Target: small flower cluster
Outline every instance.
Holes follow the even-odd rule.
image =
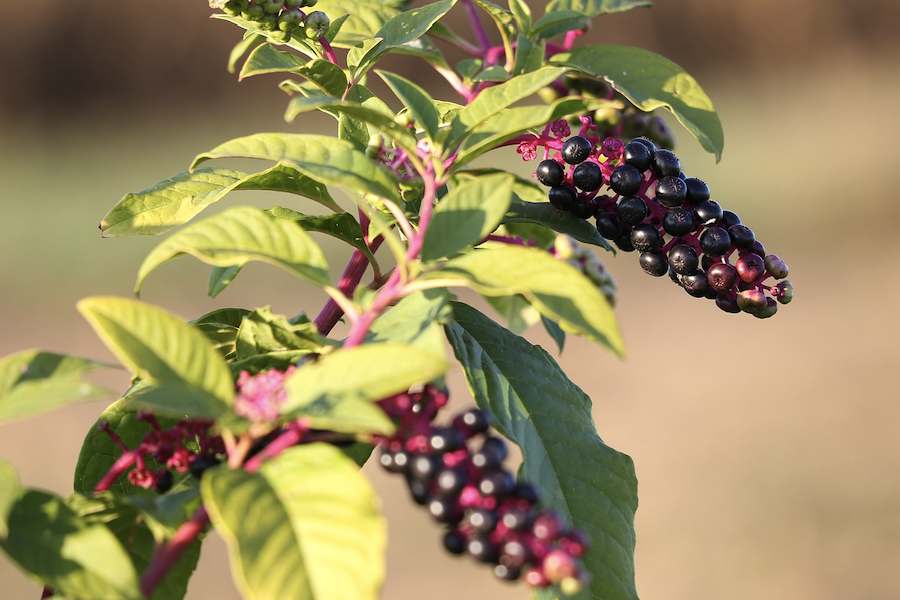
[[[611,275],[592,251],[580,245],[576,240],[565,234],[558,234],[549,250],[556,258],[566,261],[580,271],[599,289],[611,306],[615,306],[616,298],[616,284]]]
[[[565,593],[574,593],[584,586],[588,577],[578,561],[587,551],[590,542],[581,530],[566,528],[559,515],[552,510],[538,508],[539,494],[533,485],[516,481],[516,477],[502,466],[508,451],[505,441],[490,434],[488,419],[480,410],[472,409],[457,415],[448,426],[436,426],[433,421],[439,409],[447,404],[446,391],[427,386],[422,392],[399,394],[381,401],[379,406],[398,423],[396,434],[379,440],[381,465],[388,471],[404,475],[414,502],[427,507],[434,520],[447,526],[443,540],[445,548],[453,554],[468,554],[478,561],[493,565],[495,574],[502,579],[511,581],[522,578],[535,588],[558,584]]]
[[[227,14],[244,18],[257,24],[260,29],[272,32],[279,41],[289,41],[295,30],[302,29],[306,38],[316,40],[324,36],[330,25],[330,20],[324,12],[317,11],[306,14],[300,9],[314,6],[318,0],[210,0],[210,7],[221,9]]]
[[[271,369],[252,375],[247,371],[241,371],[236,384],[237,388],[234,406],[235,414],[253,422],[272,422],[276,420],[279,414],[279,408],[285,399],[286,393],[283,387],[285,379],[297,370],[296,366],[292,366],[284,371]]]
[[[615,137],[602,140],[591,132],[595,127],[589,117],[582,117],[582,131],[564,141],[554,133],[554,124],[548,125],[543,134],[523,141],[536,154],[538,145],[544,147],[544,158],[536,167],[535,178],[549,188],[548,197],[554,207],[585,219],[595,216],[598,232],[624,252],[639,251],[641,268],[648,274],[658,277],[667,274],[691,296],[713,299],[719,308],[730,313],[746,312],[762,319],[775,315],[778,303],[788,304],[793,296],[792,284],[786,280],[789,268],[777,255],[767,254],[764,247],[735,213],[724,209],[710,197],[710,190],[706,183],[683,173],[680,159],[671,151],[658,147],[647,138],[634,138],[625,145]]]

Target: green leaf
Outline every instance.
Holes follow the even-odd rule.
[[[201,482],[203,499],[216,530],[222,534],[229,548],[233,578],[242,596],[248,600],[377,600],[384,574],[385,526],[374,491],[355,463],[331,445],[316,443],[289,449],[264,464],[257,474],[215,467],[206,472]]]
[[[372,264],[377,264],[375,257],[366,244],[363,232],[357,220],[348,213],[324,215],[306,215],[283,207],[277,206],[265,211],[273,216],[297,222],[306,231],[319,232],[324,233],[347,243],[362,252]]]
[[[484,70],[477,74],[472,80],[474,82],[502,82],[507,80],[510,75],[503,66],[495,65]]]
[[[682,70],[678,65],[659,55],[642,49],[615,45],[597,45],[555,55],[551,61],[579,69],[593,76],[604,78],[638,108],[648,112],[661,107],[667,108],[698,140],[703,148],[720,159],[724,143],[724,136],[721,124],[712,102],[693,77]]]
[[[563,350],[565,341],[565,332],[553,321],[541,315],[541,321],[545,329],[557,345],[558,351],[561,354]]]
[[[589,22],[589,18],[580,11],[572,10],[561,10],[546,14],[534,24],[531,37],[537,40],[543,40],[550,39],[556,36],[569,31],[585,29]]]
[[[263,44],[255,49],[249,56],[240,73],[240,79],[263,74],[288,72],[301,75],[313,83],[329,95],[339,97],[346,91],[348,82],[346,74],[340,67],[329,61],[317,58],[306,60],[289,53],[277,50],[270,44]]]
[[[523,35],[518,35],[516,44],[515,61],[512,75],[520,75],[538,70],[544,65],[545,45],[543,42],[536,44]]]
[[[462,145],[455,164],[463,166],[475,158],[522,133],[544,125],[549,122],[577,114],[585,113],[609,105],[609,101],[574,97],[564,97],[549,105],[517,107],[504,109],[472,129]]]
[[[590,586],[590,597],[614,600],[636,600],[633,556],[635,540],[633,520],[637,504],[637,483],[631,459],[604,444],[598,435],[592,418],[590,398],[569,379],[549,354],[506,330],[471,307],[453,303],[455,322],[446,327],[447,336],[464,370],[469,387],[480,408],[493,416],[493,425],[522,449],[524,458],[519,477],[540,486],[546,501],[591,536],[592,546],[583,562],[593,576]]]
[[[567,331],[584,336],[606,347],[619,356],[624,356],[625,350],[614,312],[602,294],[587,277],[570,265],[553,257],[546,250],[510,245],[478,249],[470,253],[449,260],[440,271],[429,273],[426,278],[444,280],[457,280],[459,284],[470,287],[486,296],[521,294],[529,300],[540,313],[557,322]]]
[[[486,0],[474,0],[476,4],[490,16],[497,26],[501,34],[507,37],[513,33],[513,26],[515,19],[511,12],[501,7]]]
[[[530,37],[532,29],[532,18],[530,9],[524,0],[509,0],[508,3],[510,11],[514,17],[520,32],[529,37]]]
[[[86,600],[139,600],[143,598],[139,589],[138,576],[126,551],[110,530],[102,525],[90,525],[81,519],[58,497],[42,491],[23,489],[9,513],[9,533],[5,539],[0,538],[0,546],[18,567],[39,581],[54,589],[59,595]]]
[[[15,468],[9,463],[0,458],[0,539],[7,537],[8,533],[8,516],[19,495],[19,486],[18,477]]]
[[[442,142],[444,148],[451,150],[478,126],[518,101],[528,97],[555,80],[565,71],[555,67],[545,67],[534,72],[514,77],[499,85],[487,88],[480,93],[476,99],[459,111],[453,120],[446,136]]]
[[[400,13],[399,9],[380,2],[369,0],[319,0],[314,9],[326,12],[332,21],[344,15],[349,15],[332,43],[335,47],[350,48],[356,45],[374,37],[376,32],[389,20]]]
[[[232,140],[196,158],[191,169],[208,159],[241,157],[272,160],[285,163],[306,175],[328,184],[340,185],[352,195],[360,191],[399,202],[396,177],[387,170],[368,158],[348,142],[328,136],[303,134],[262,133]]]
[[[538,311],[522,295],[512,295],[510,296],[497,296],[485,298],[492,307],[502,318],[508,330],[516,334],[520,334],[532,326],[540,321],[542,317]]]
[[[440,289],[431,289],[410,294],[404,298],[373,322],[367,342],[387,342],[409,344],[443,359],[445,355],[444,339],[440,326],[453,317],[449,309],[447,291]]]
[[[254,310],[243,318],[236,339],[236,360],[241,360],[256,355],[291,350],[305,350],[309,352],[317,352],[322,350],[323,344],[315,325],[309,322],[295,323],[289,321],[285,316],[273,314],[269,306]]]
[[[252,312],[246,309],[230,308],[222,308],[211,311],[189,322],[190,324],[200,330],[208,338],[223,357],[228,357],[234,352],[237,333],[243,316]]]
[[[89,495],[122,454],[121,450],[108,434],[97,429],[100,423],[107,423],[127,448],[134,448],[142,442],[144,436],[151,430],[151,426],[145,421],[138,420],[136,410],[128,407],[127,399],[120,399],[112,404],[101,414],[96,423],[88,432],[83,443],[75,468],[73,483],[73,488],[76,493]],[[116,479],[109,489],[119,495],[157,497],[156,491],[133,486],[124,475]],[[157,420],[162,428],[166,429],[175,425],[176,420],[157,416]],[[147,456],[147,467],[152,470],[160,467],[153,458]]]
[[[413,116],[418,127],[422,128],[427,139],[433,143],[437,135],[440,119],[434,100],[426,91],[414,83],[398,75],[384,71],[377,71],[377,73],[409,110]]]
[[[470,180],[456,187],[438,204],[431,221],[426,231],[421,252],[422,261],[428,262],[453,254],[480,242],[499,225],[512,200],[513,175],[499,174]]]
[[[612,247],[608,243],[590,223],[573,215],[569,212],[559,211],[547,202],[535,203],[520,201],[511,204],[503,220],[503,224],[524,223],[533,223],[542,225],[556,232],[568,235],[580,242],[598,246],[611,251]]]
[[[101,387],[81,379],[82,375],[103,368],[107,369],[110,365],[83,358],[29,349],[0,359],[0,423],[22,419],[48,412],[73,403],[93,400],[109,396],[109,392]]]
[[[116,537],[129,554],[137,572],[143,572],[149,565],[156,549],[156,543],[164,540],[155,538],[150,526],[160,526],[154,516],[143,510],[129,499],[106,491],[89,497],[76,494],[67,499],[67,505],[87,524],[107,527]],[[151,600],[180,600],[186,596],[188,581],[196,567],[200,553],[200,540],[195,540],[168,571],[151,596]],[[199,498],[196,491],[189,492],[195,500],[195,510],[199,505]],[[190,514],[182,511],[178,523],[186,521]],[[170,533],[174,533],[174,528],[166,528]],[[172,497],[170,493],[160,498]],[[150,505],[150,501],[144,501],[145,505]]]
[[[237,69],[237,64],[244,55],[259,44],[264,43],[266,37],[256,34],[252,34],[245,37],[235,45],[230,53],[227,65],[227,69],[229,73],[235,73]]]
[[[149,273],[162,264],[180,255],[190,255],[206,263],[219,267],[240,266],[251,260],[261,261],[280,267],[309,282],[322,286],[330,284],[324,255],[318,244],[295,223],[269,215],[260,209],[249,207],[235,207],[177,232],[160,244],[150,252],[139,269],[135,290],[138,295],[143,282]]]
[[[112,297],[93,297],[81,300],[76,306],[101,339],[117,358],[140,377],[149,383],[180,390],[164,405],[153,406],[158,409],[198,417],[215,418],[227,412],[233,403],[233,381],[229,369],[216,350],[200,331],[160,308],[134,300]],[[146,404],[147,398],[142,396],[141,401]]]
[[[267,190],[287,192],[310,198],[336,212],[343,212],[330,195],[325,186],[288,166],[279,164],[263,172],[252,174],[224,169],[201,168],[191,172],[181,172],[142,191],[126,195],[109,212],[99,225],[104,237],[117,237],[133,235],[157,235],[189,221],[203,210],[233,190]]]
[[[338,350],[302,365],[285,383],[288,396],[281,408],[281,413],[294,418],[302,416],[310,417],[313,427],[351,433],[362,431],[385,433],[393,431],[393,424],[373,402],[409,389],[414,384],[428,382],[444,373],[448,366],[444,358],[410,345],[394,343],[376,343]]]
[[[589,18],[592,18],[600,15],[626,11],[634,8],[651,6],[652,2],[647,0],[553,0],[547,4],[545,11],[545,15],[549,15],[561,11],[576,11],[582,13]]]
[[[316,58],[320,49],[311,46],[311,40],[309,40],[303,35],[294,35],[286,42],[271,36],[277,35],[275,31],[263,30],[260,26],[259,22],[247,20],[240,16],[234,16],[226,14],[217,13],[210,16],[212,18],[229,22],[241,28],[246,30],[245,37],[254,36],[261,36],[269,43],[279,45],[283,45],[298,51],[311,58]]]

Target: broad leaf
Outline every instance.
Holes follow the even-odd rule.
[[[225,267],[214,266],[211,270],[208,280],[207,295],[214,298],[233,282],[244,266],[244,263]]]
[[[109,529],[99,524],[89,524],[82,520],[59,498],[48,493],[35,490],[23,489],[9,513],[9,531],[6,539],[0,538],[0,547],[20,569],[52,588],[60,595],[85,600],[139,600],[143,598],[139,588],[137,573],[125,549]]]
[[[528,36],[530,36],[532,29],[532,18],[530,9],[524,0],[508,0],[510,11],[514,17],[520,32]]]
[[[238,157],[262,159],[285,163],[306,175],[324,183],[341,186],[352,195],[362,191],[398,202],[395,176],[357,150],[348,142],[331,137],[306,134],[263,133],[230,140],[207,153],[199,155],[195,160],[192,169],[206,160]]]
[[[208,470],[201,481],[202,496],[214,526],[223,536],[229,548],[233,578],[243,597],[249,600],[315,600],[377,600],[384,574],[385,526],[374,491],[355,463],[331,445],[318,443],[291,448],[264,464],[257,474],[219,468]]]
[[[477,98],[458,112],[453,120],[446,136],[442,141],[444,148],[451,150],[477,127],[481,125],[490,118],[518,101],[528,97],[560,77],[566,71],[555,67],[545,67],[534,72],[514,77],[499,85],[485,89],[479,94]]]
[[[445,358],[445,348],[443,336],[440,326],[452,318],[448,303],[448,295],[445,290],[432,289],[411,294],[405,297],[374,321],[370,329],[370,335],[366,342],[388,342],[409,344],[441,358]]]
[[[546,493],[545,500],[592,537],[592,547],[583,561],[592,575],[590,594],[594,599],[615,600],[637,600],[634,582],[634,516],[637,505],[637,483],[631,459],[604,444],[598,435],[592,418],[590,398],[569,379],[549,354],[498,325],[471,307],[453,303],[455,322],[446,327],[448,339],[463,367],[469,387],[480,408],[493,416],[493,425],[522,449],[524,458],[519,477],[539,486]]]
[[[345,242],[363,253],[371,263],[378,264],[375,258],[365,241],[363,233],[358,221],[348,213],[321,215],[306,215],[284,207],[277,206],[265,211],[273,216],[293,221],[297,223],[306,231],[323,233]]]
[[[339,32],[332,42],[334,46],[342,48],[349,48],[374,37],[377,31],[392,18],[401,12],[395,7],[372,0],[319,0],[314,10],[320,10],[326,13],[332,21],[344,15],[348,15]]]
[[[116,237],[134,235],[157,235],[185,223],[230,192],[237,190],[267,190],[287,192],[310,198],[335,212],[343,212],[330,195],[324,185],[285,165],[279,164],[263,172],[251,174],[225,169],[203,168],[190,172],[179,173],[140,192],[128,194],[113,207],[101,222],[100,227],[104,237]]]
[[[384,71],[376,71],[379,75],[409,110],[413,116],[417,126],[422,128],[427,139],[434,142],[440,122],[440,116],[435,106],[434,101],[428,93],[416,84],[398,75]]]
[[[263,44],[255,49],[250,55],[242,68],[240,75],[240,79],[263,74],[287,72],[302,75],[329,95],[339,97],[347,90],[347,77],[343,70],[335,64],[323,59],[302,59],[293,54],[277,50],[270,44]]]
[[[338,117],[338,134],[340,138],[349,142],[361,151],[365,151],[372,136],[378,134],[377,128],[346,113],[335,113]],[[377,96],[364,86],[360,84],[353,85],[344,97],[346,101],[359,104],[366,108],[380,112],[391,119],[395,117],[394,112]],[[328,106],[321,110],[328,111]]]
[[[542,18],[535,22],[530,37],[537,40],[542,40],[549,39],[566,32],[585,28],[589,22],[589,18],[580,11],[572,10],[561,10],[545,14]]]
[[[18,477],[15,468],[9,463],[0,458],[0,539],[7,537],[8,533],[8,515],[19,495],[19,486]]]
[[[600,15],[626,11],[634,8],[651,6],[652,2],[648,0],[552,0],[547,5],[545,9],[545,16],[561,11],[576,11],[582,13],[589,18],[592,18]]]
[[[233,381],[229,369],[216,350],[200,331],[160,308],[134,300],[112,297],[92,297],[80,301],[76,306],[114,355],[141,378],[152,384],[180,390],[166,405],[157,406],[170,413],[179,412],[196,417],[215,418],[227,412],[233,403]],[[146,396],[141,401],[146,403]]]
[[[104,492],[90,497],[76,494],[67,500],[68,506],[87,524],[105,526],[113,533],[129,554],[136,570],[142,573],[149,565],[155,553],[157,540],[151,530],[151,524],[158,527],[160,524],[149,514],[141,509],[127,498]],[[168,571],[149,600],[181,600],[185,596],[189,579],[196,567],[200,553],[200,540],[195,540]],[[183,514],[178,524],[188,519],[189,514]],[[198,500],[196,490],[191,494]]]
[[[235,73],[237,69],[237,65],[241,58],[256,46],[265,42],[265,36],[256,34],[247,35],[239,42],[235,45],[229,55],[227,67],[229,73]]]
[[[34,350],[27,350],[0,359],[0,423],[22,419],[51,411],[73,403],[94,400],[109,396],[109,392],[101,387],[81,379],[82,375],[111,365],[78,357]]]
[[[593,76],[604,78],[638,108],[644,111],[650,111],[662,107],[669,109],[675,116],[698,140],[703,148],[720,159],[724,143],[724,136],[721,124],[712,102],[693,77],[682,70],[678,65],[659,55],[639,48],[614,45],[596,45],[558,54],[552,57],[553,62],[577,68]]]
[[[246,309],[230,308],[223,308],[211,311],[191,321],[190,324],[200,330],[212,342],[214,346],[223,356],[227,357],[235,351],[235,342],[242,317],[252,312]]]
[[[517,37],[513,75],[519,75],[532,72],[537,70],[543,66],[545,53],[545,45],[543,42],[536,44],[523,35]]]
[[[292,350],[320,351],[323,347],[320,335],[314,324],[307,321],[296,323],[289,321],[285,316],[273,314],[270,307],[265,307],[254,310],[243,318],[236,339],[236,360],[241,360],[255,355]]]
[[[312,40],[307,39],[302,33],[302,30],[295,32],[289,40],[283,41],[280,39],[275,39],[276,32],[262,29],[259,22],[245,19],[241,16],[235,16],[219,13],[211,15],[211,18],[229,22],[241,28],[246,30],[245,37],[260,36],[270,43],[279,45],[283,45],[298,51],[311,58],[316,58],[321,50],[312,46]]]
[[[569,235],[580,242],[598,246],[608,250],[612,250],[610,245],[588,221],[576,217],[569,212],[560,211],[547,202],[535,203],[521,201],[512,203],[503,220],[503,224],[526,223],[533,223],[542,225],[556,232]]]
[[[307,416],[312,420],[312,427],[354,433],[360,431],[367,431],[385,433],[393,430],[393,424],[373,402],[409,389],[412,385],[430,381],[444,373],[448,366],[444,358],[412,346],[395,343],[376,343],[338,350],[302,365],[284,384],[289,396],[281,407],[281,413],[293,417]]]
[[[510,75],[503,66],[495,65],[482,71],[472,78],[472,82],[502,82],[507,80]]]
[[[553,257],[546,250],[510,245],[477,249],[471,253],[448,260],[440,271],[431,273],[425,277],[445,281],[455,281],[488,296],[522,294],[544,315],[559,323],[565,330],[588,338],[605,346],[619,356],[624,356],[625,350],[614,312],[602,294],[587,277],[570,265]]]
[[[428,262],[453,254],[478,243],[495,230],[500,223],[512,200],[513,176],[508,174],[499,174],[469,180],[456,187],[438,204],[431,221],[425,233],[421,254],[422,260]]]
[[[180,255],[190,255],[206,263],[219,267],[239,266],[254,260],[278,266],[307,281],[322,286],[330,284],[325,256],[319,246],[302,228],[288,220],[267,215],[263,210],[251,207],[235,207],[177,232],[152,250],[145,259],[139,270],[134,293],[139,294],[143,282],[148,274],[164,263]]]

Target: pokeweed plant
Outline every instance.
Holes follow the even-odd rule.
[[[184,254],[212,265],[207,292],[216,297],[251,260],[271,263],[325,291],[330,298],[314,317],[277,315],[268,308],[220,308],[187,322],[135,298],[91,297],[77,307],[134,378],[131,387],[102,414],[86,438],[75,471],[73,495],[66,499],[20,485],[10,464],[0,461],[0,546],[12,562],[45,587],[43,597],[95,600],[182,599],[205,533],[214,527],[229,545],[234,582],[246,599],[358,599],[377,598],[384,574],[385,528],[374,494],[358,467],[371,459],[405,478],[412,499],[441,524],[445,549],[490,565],[501,579],[523,579],[539,598],[566,596],[612,600],[636,599],[633,560],[637,484],[631,459],[603,443],[592,420],[590,400],[546,351],[518,335],[528,326],[542,324],[561,351],[567,334],[582,335],[618,357],[625,351],[614,313],[615,285],[593,249],[639,253],[639,266],[651,276],[667,275],[694,297],[711,299],[721,310],[768,317],[793,297],[784,261],[767,251],[737,215],[719,206],[702,180],[686,174],[673,150],[674,136],[654,109],[666,109],[718,159],[724,136],[712,103],[693,78],[662,56],[636,48],[613,45],[577,46],[591,19],[649,4],[630,0],[552,0],[536,21],[525,1],[510,0],[507,9],[483,0],[443,0],[414,8],[402,0],[214,0],[215,17],[246,30],[228,62],[243,78],[272,72],[291,76],[279,86],[292,96],[285,118],[320,112],[336,120],[336,136],[267,132],[234,139],[199,155],[189,169],[120,200],[100,223],[104,237],[173,233],[150,252],[137,273],[136,295],[152,270]],[[110,365],[86,358],[32,350],[0,360],[0,421],[16,420],[107,393],[82,376]],[[459,95],[453,100],[436,100],[416,82],[376,67],[387,54],[403,54],[435,69]],[[206,208],[237,190],[269,190],[290,193],[289,206],[233,208],[191,223]],[[450,418],[439,415],[447,400],[448,343],[478,406]],[[350,245],[350,259],[337,284],[330,279],[324,254],[310,232],[332,236]],[[488,152],[536,162],[532,179],[470,163]],[[476,291],[502,316],[503,325],[452,296],[458,286]],[[256,173],[209,165],[226,158],[258,159],[267,166]],[[472,29],[459,36],[441,21],[458,3]],[[506,465],[508,439],[520,447],[523,459],[515,475]],[[471,56],[453,67],[439,48],[448,44]],[[382,99],[367,86],[379,79],[396,98]],[[332,330],[341,319],[349,326],[341,339]]]

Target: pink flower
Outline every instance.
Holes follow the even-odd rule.
[[[523,160],[527,161],[534,160],[537,156],[537,152],[535,144],[532,142],[521,142],[517,148],[516,152],[522,156]]]
[[[284,401],[286,393],[283,387],[284,380],[297,369],[293,366],[282,372],[276,369],[271,369],[252,376],[246,371],[241,371],[236,385],[238,392],[235,398],[235,413],[251,421],[273,421],[278,417],[279,407]]]
[[[571,135],[571,131],[570,127],[568,123],[565,119],[561,119],[554,122],[549,126],[551,130],[557,138],[561,139],[567,137]]]
[[[620,159],[624,146],[622,141],[618,138],[608,137],[601,143],[601,154],[611,159]]]

